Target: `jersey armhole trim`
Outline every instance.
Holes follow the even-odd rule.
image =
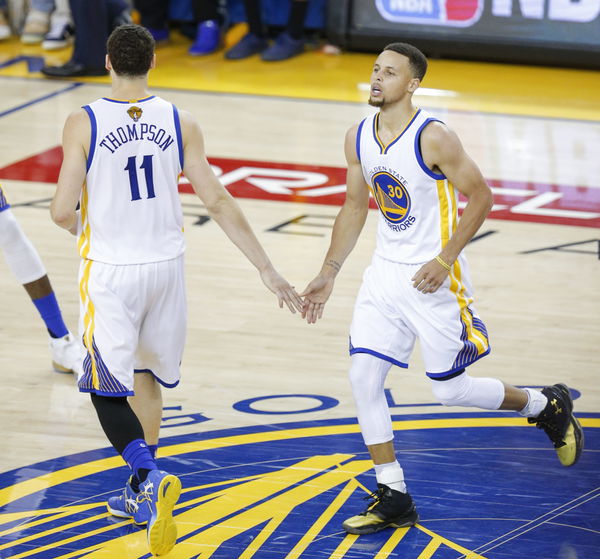
[[[180,120],[178,111],[175,105],[173,103],[173,112],[177,141],[179,155],[179,159],[181,170],[183,170],[184,166],[184,155],[182,138],[182,134]]]
[[[366,120],[366,118],[360,122],[360,123],[357,130],[356,141],[356,154],[359,161],[360,162],[361,161],[360,150],[360,143],[362,128]]]
[[[86,172],[88,172],[91,166],[95,150],[97,135],[97,124],[95,116],[92,109],[88,104],[82,107],[87,113],[89,117],[91,126],[91,132],[90,145],[86,165]]]
[[[421,125],[415,135],[414,146],[415,155],[418,162],[422,170],[429,176],[437,180],[441,180],[446,179],[445,175],[440,173],[436,173],[427,166],[424,161],[422,156],[420,144],[420,137],[422,132],[427,125],[431,122],[443,122],[439,120],[434,118],[427,118]]]

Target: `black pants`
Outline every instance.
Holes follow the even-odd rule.
[[[105,64],[106,44],[107,39],[112,29],[113,23],[121,13],[127,9],[127,4],[122,0],[70,0],[70,7],[76,31],[75,42],[72,61],[90,68],[103,68]]]
[[[141,24],[146,27],[154,29],[165,29],[168,18],[168,0],[134,0],[135,9],[140,13],[141,20]],[[221,17],[218,10],[219,0],[192,0],[192,6],[194,14],[194,19],[199,22],[210,20],[216,20],[221,21]]]

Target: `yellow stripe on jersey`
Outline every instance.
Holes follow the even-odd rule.
[[[90,249],[91,232],[88,217],[88,195],[87,184],[84,184],[82,191],[80,208],[81,218],[81,232],[78,241],[78,248],[80,256],[85,259],[89,253]]]
[[[91,269],[93,260],[85,260],[79,288],[82,305],[84,312],[83,322],[84,326],[83,342],[91,361],[91,366],[92,386],[97,389],[100,387],[95,352],[93,346],[93,340],[95,325],[95,307],[89,296],[89,282]]]
[[[450,281],[450,290],[455,294],[460,311],[461,321],[465,326],[468,340],[474,344],[479,355],[488,350],[487,336],[474,325],[472,316],[467,307],[473,302],[472,298],[466,296],[465,286],[462,282],[462,275],[459,261],[455,260],[449,275]],[[444,248],[457,227],[458,217],[457,201],[453,185],[447,179],[436,180],[440,211],[440,235],[442,248]]]

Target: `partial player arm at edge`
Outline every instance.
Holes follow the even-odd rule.
[[[258,270],[262,280],[268,289],[277,295],[280,308],[285,302],[292,313],[296,309],[301,311],[304,304],[294,289],[275,269],[236,201],[216,177],[206,157],[202,132],[192,115],[184,111],[180,111],[184,150],[184,173],[192,185],[194,190],[206,207],[209,213],[229,238]]]
[[[346,259],[353,249],[363,228],[368,214],[369,200],[369,190],[362,173],[361,165],[356,152],[356,140],[358,124],[347,130],[344,147],[347,164],[347,181],[346,199],[335,220],[332,233],[330,245],[319,273],[309,284],[300,296],[305,296],[305,309],[302,316],[310,323],[314,323],[322,317],[324,306],[333,289],[334,280]]]
[[[91,128],[88,115],[82,109],[73,113],[67,118],[63,131],[63,158],[56,190],[50,208],[51,218],[56,224],[76,235],[78,214],[76,210],[81,195],[81,191],[86,177],[87,154],[86,147],[89,143]]]

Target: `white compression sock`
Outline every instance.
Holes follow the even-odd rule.
[[[547,397],[539,391],[534,389],[528,388],[524,388],[528,395],[528,402],[522,410],[517,413],[525,417],[537,417],[543,410],[546,406],[548,401]]]
[[[398,461],[384,464],[374,465],[377,481],[380,484],[385,485],[394,490],[406,493],[407,489],[405,484],[403,471]]]

